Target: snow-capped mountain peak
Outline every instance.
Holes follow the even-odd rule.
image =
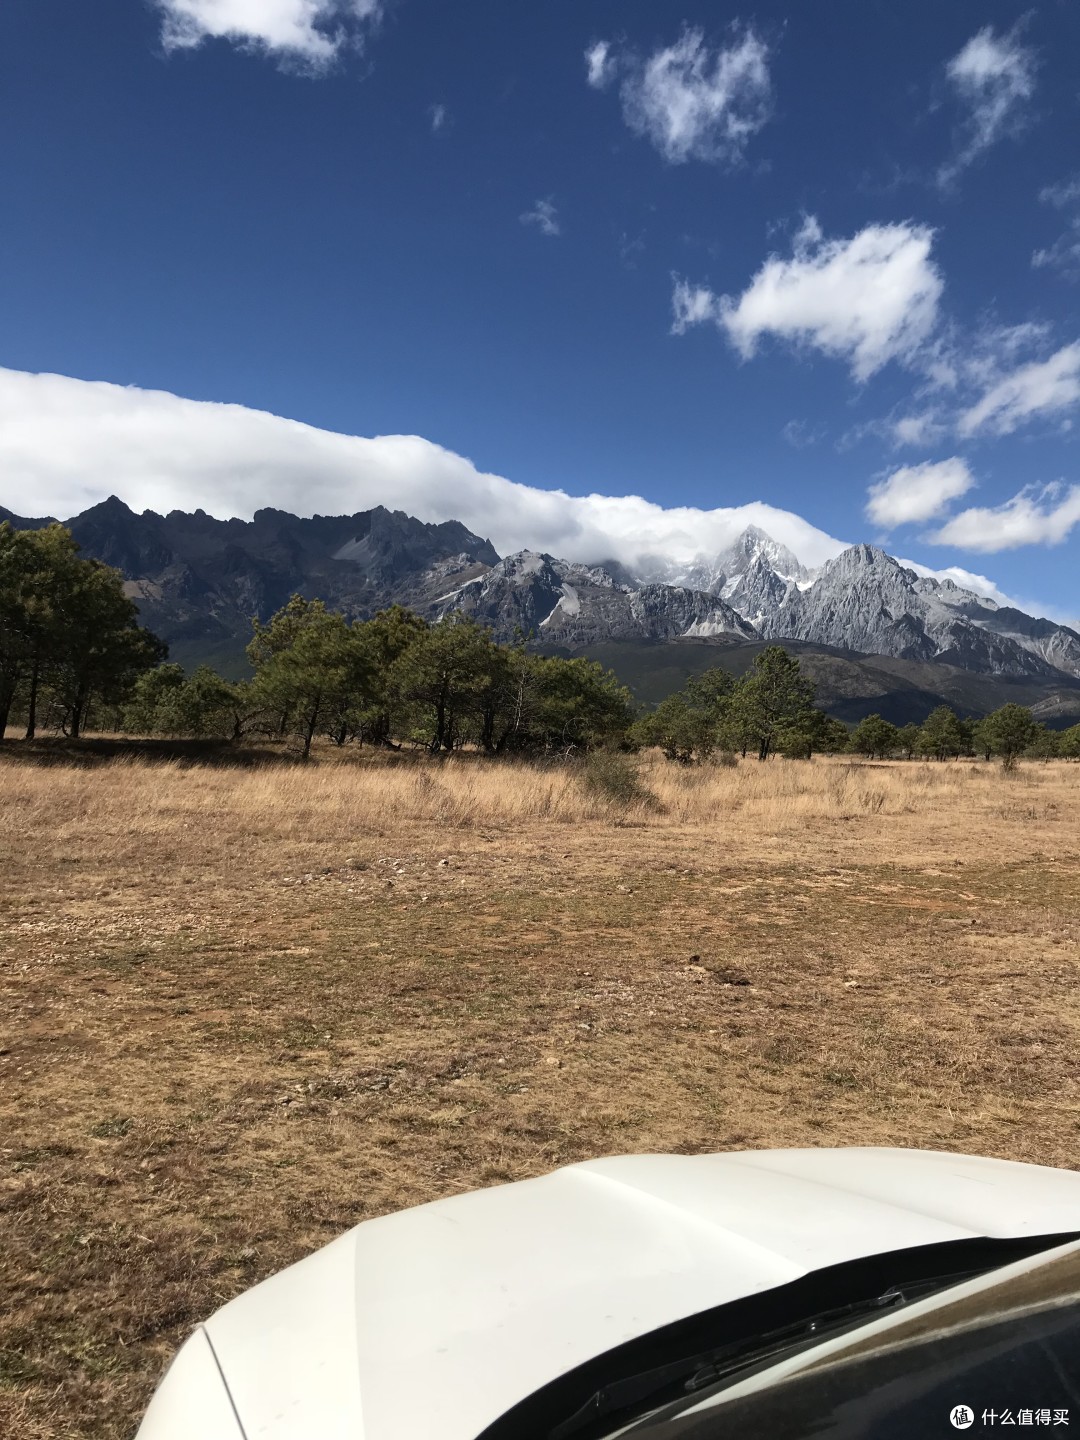
[[[745,574],[756,561],[763,560],[771,570],[782,578],[793,581],[808,581],[813,575],[799,560],[790,549],[774,539],[757,526],[751,525],[746,528],[733,544],[716,557],[715,565],[724,572],[728,580]]]
[[[570,563],[539,552],[525,551],[501,559],[484,574],[443,597],[439,614],[464,613],[492,626],[499,638],[511,638],[518,630],[544,644],[574,646],[612,639],[670,639],[688,636],[731,636],[743,639],[759,639],[755,628],[718,597],[684,587],[661,584],[628,585],[612,576],[604,567]]]
[[[724,598],[769,639],[794,639],[864,653],[883,654],[911,660],[940,660],[965,668],[1007,675],[1050,675],[1056,670],[1080,677],[1080,636],[1066,628],[1022,616],[945,578],[920,575],[877,546],[864,543],[848,547],[800,585],[768,565],[769,546],[758,543],[754,559],[735,585],[724,586]]]

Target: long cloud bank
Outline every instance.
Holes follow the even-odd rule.
[[[631,566],[647,556],[676,565],[725,548],[750,524],[759,525],[813,566],[840,552],[844,544],[794,514],[759,502],[707,510],[690,507],[666,508],[638,496],[572,496],[560,490],[542,490],[478,470],[471,461],[421,437],[396,435],[367,438],[334,433],[240,405],[188,400],[169,393],[0,368],[0,504],[19,514],[53,514],[65,519],[114,493],[136,510],[202,509],[215,516],[249,518],[258,508],[275,507],[303,514],[349,514],[382,504],[430,522],[457,519],[489,539],[503,554],[530,547],[588,563],[611,557]]]
[[[418,436],[356,437],[324,430],[240,405],[187,399],[165,392],[0,368],[0,504],[17,514],[68,518],[114,494],[134,509],[204,511],[221,518],[250,518],[257,509],[274,507],[301,514],[350,514],[382,504],[433,523],[455,518],[490,540],[503,555],[531,547],[586,564],[613,558],[630,567],[678,566],[725,549],[751,524],[759,526],[813,567],[838,554],[846,545],[791,512],[760,502],[718,508],[664,507],[639,496],[572,496],[561,490],[542,490],[478,470],[470,460]],[[999,600],[1006,599],[991,580],[956,567],[932,572],[920,566],[920,573],[943,575]]]

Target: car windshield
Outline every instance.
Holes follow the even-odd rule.
[[[862,1335],[858,1331],[776,1375],[768,1368],[733,1386],[717,1385],[707,1399],[691,1394],[653,1412],[639,1423],[600,1433],[640,1436],[649,1440],[725,1440],[733,1435],[768,1436],[772,1440],[840,1440],[896,1440],[949,1435],[970,1427],[1068,1426],[1080,1403],[1080,1252],[1072,1248],[1068,1254],[952,1301],[945,1295],[933,1306]]]
[[[511,1436],[536,1435],[548,1440],[594,1440],[616,1432],[637,1418],[667,1405],[677,1410],[768,1366],[921,1300],[1073,1239],[1073,1235],[1054,1235],[1019,1241],[960,1241],[887,1254],[818,1271],[800,1280],[664,1328],[599,1357],[531,1396],[482,1433],[480,1440],[510,1440]]]

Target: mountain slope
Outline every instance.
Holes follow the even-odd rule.
[[[619,582],[603,568],[571,564],[545,554],[524,551],[500,561],[484,574],[470,579],[443,600],[439,614],[463,613],[491,626],[500,639],[513,639],[517,632],[535,636],[538,643],[576,648],[607,639],[666,639],[678,636],[730,634],[744,638],[756,638],[758,632],[718,597],[679,587],[655,584],[634,588]]]
[[[1023,692],[1054,715],[1071,715],[1080,667],[1080,633],[989,600],[948,580],[922,576],[873,545],[854,545],[815,571],[757,527],[750,527],[723,553],[680,567],[658,565],[637,576],[614,562],[586,566],[528,550],[501,559],[490,543],[453,521],[433,525],[382,507],[350,516],[299,518],[277,509],[260,509],[251,521],[215,519],[201,511],[137,514],[114,497],[67,521],[84,551],[120,568],[145,622],[169,643],[172,656],[189,667],[206,660],[231,675],[243,673],[252,615],[265,619],[297,591],[360,619],[392,603],[404,604],[433,620],[454,612],[474,616],[507,642],[524,633],[539,647],[596,654],[606,646],[699,645],[709,640],[718,655],[765,640],[785,642],[802,653],[833,656],[829,685],[854,684],[853,701],[878,697],[877,708],[897,714],[943,702],[976,711]],[[24,520],[0,509],[18,528],[38,528],[49,520]],[[663,673],[672,670],[672,656],[652,656]]]
[[[1008,702],[1031,707],[1036,716],[1056,730],[1080,721],[1080,681],[1060,675],[1053,680],[1030,676],[1012,677],[978,673],[937,661],[916,661],[851,652],[790,640],[784,646],[799,658],[803,672],[817,685],[817,703],[830,714],[850,724],[874,712],[897,724],[921,723],[934,708],[945,703],[962,715],[982,715]],[[598,642],[577,651],[611,669],[642,704],[654,704],[683,686],[689,678],[715,666],[737,676],[745,674],[767,641],[746,642],[732,638],[715,640],[629,641]],[[570,650],[546,646],[554,653],[571,654]]]
[[[1011,610],[1003,620],[1001,609],[992,601],[956,586],[952,581],[920,576],[875,546],[857,544],[826,563],[809,585],[789,585],[779,603],[769,605],[770,592],[759,583],[753,599],[764,600],[752,618],[758,629],[769,638],[796,639],[860,652],[913,660],[937,660],[969,670],[1007,676],[1080,676],[1080,634]],[[732,601],[750,618],[734,596]]]
[[[295,593],[322,600],[351,617],[364,617],[396,601],[425,610],[436,596],[499,561],[493,546],[454,521],[430,525],[383,507],[349,516],[301,518],[270,508],[257,511],[252,521],[219,520],[203,512],[137,513],[112,496],[67,522],[83,553],[121,569],[130,595],[137,601],[142,621],[169,643],[171,657],[189,666],[206,661],[233,675],[243,673],[252,617],[267,618]],[[36,528],[41,522],[12,519],[18,528]]]

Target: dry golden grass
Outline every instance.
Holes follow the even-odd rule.
[[[869,1143],[947,1147],[1071,1167],[1078,1151],[1080,766],[1033,764],[1006,778],[996,766],[778,761],[686,770],[649,758],[640,767],[651,801],[624,806],[589,789],[581,772],[461,760],[415,764],[324,752],[316,765],[233,769],[165,764],[39,765],[40,753],[13,744],[0,758],[0,1434],[22,1437],[128,1437],[166,1359],[187,1328],[230,1296],[367,1216],[604,1152]]]

